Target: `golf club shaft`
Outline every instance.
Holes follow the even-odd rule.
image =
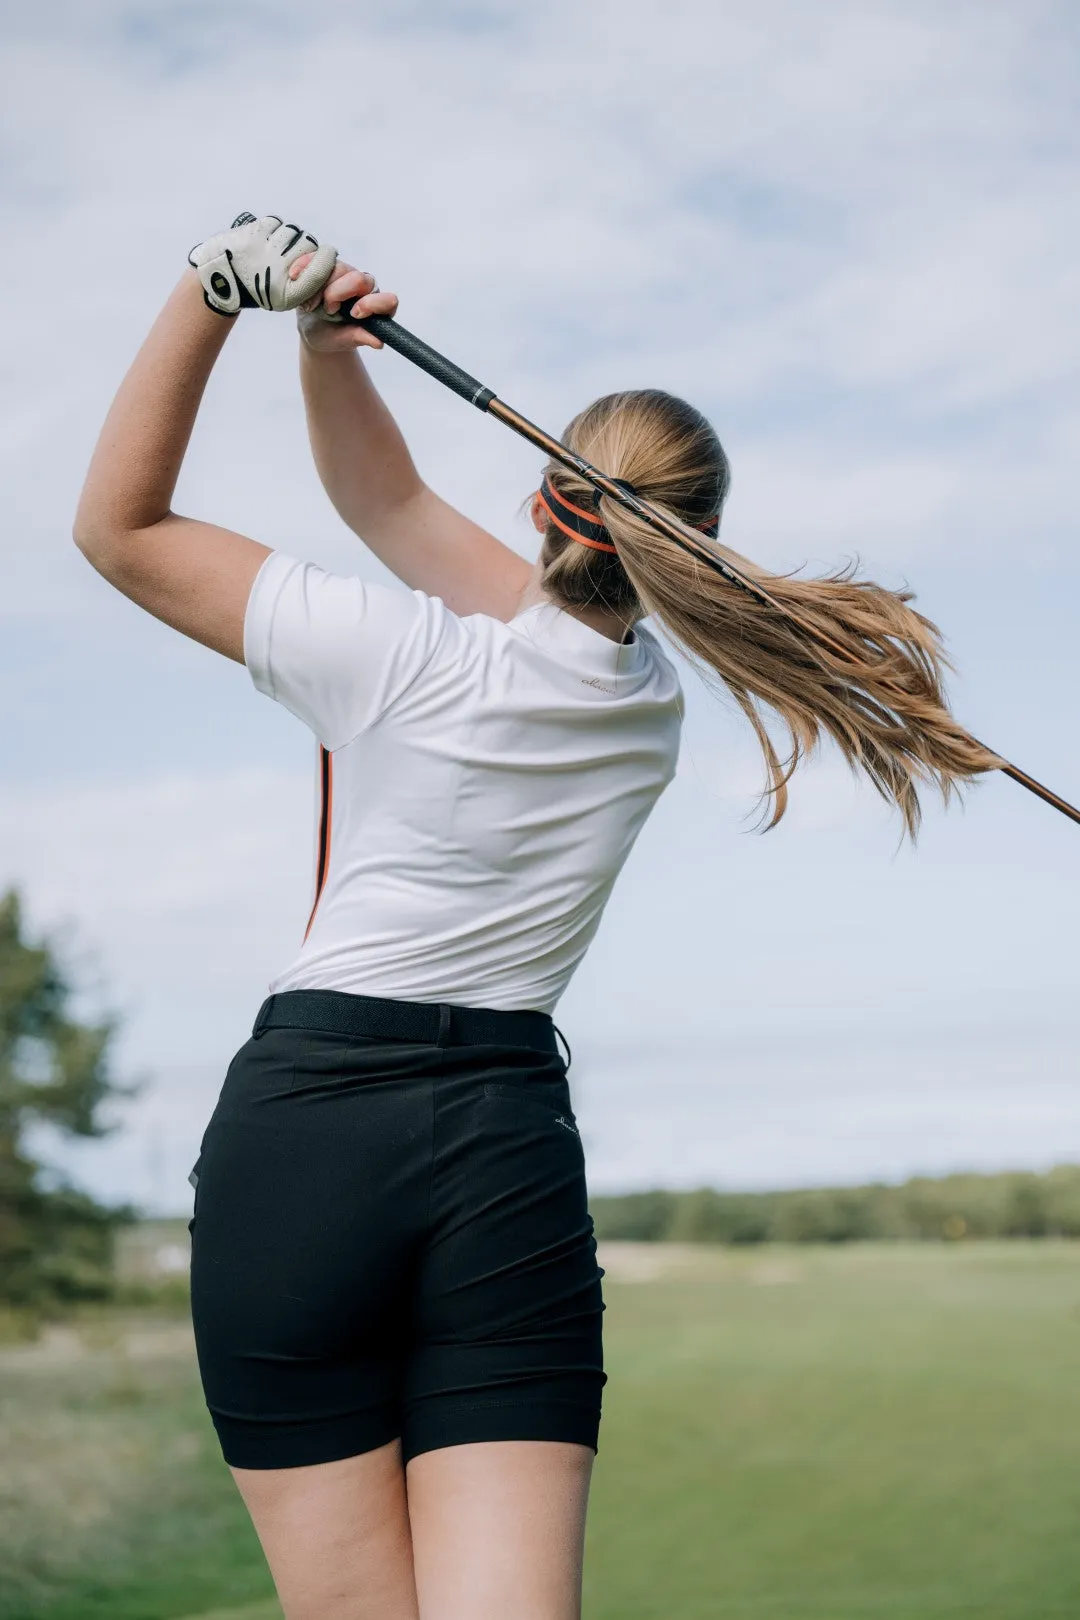
[[[478,409],[492,415],[558,463],[570,469],[603,494],[628,509],[724,579],[787,618],[820,647],[844,662],[851,662],[847,649],[824,631],[780,603],[761,584],[725,558],[717,556],[692,536],[693,532],[618,483],[497,397],[496,393],[388,316],[372,316],[358,321],[342,310],[345,323],[362,327]],[[1080,810],[1016,766],[1002,760],[1001,772],[1079,825]]]
[[[999,768],[1002,773],[1059,811],[1074,822],[1080,824],[1080,810],[1013,764],[1003,761]]]

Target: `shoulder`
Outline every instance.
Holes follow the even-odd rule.
[[[275,551],[265,561],[253,583],[246,611],[246,633],[249,646],[256,647],[295,628],[347,640],[357,632],[386,643],[404,638],[436,643],[444,632],[447,620],[453,617],[440,600],[416,591],[370,583],[354,575],[329,572],[316,564]]]
[[[333,573],[282,553],[272,553],[265,561],[251,588],[244,624],[244,658],[256,688],[304,720],[328,749],[339,747],[386,714],[456,646],[458,621],[439,599],[417,591],[372,584],[356,576]]]

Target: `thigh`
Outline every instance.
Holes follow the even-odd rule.
[[[286,1620],[417,1620],[418,1612],[412,1564],[409,1520],[399,1442],[395,1442],[363,1455],[315,1466],[268,1470],[233,1469],[233,1475],[255,1525],[276,1586]]]
[[[407,1494],[420,1620],[565,1620],[579,1620],[585,1516],[594,1453],[587,1445],[547,1441],[500,1441],[449,1446],[414,1457],[407,1466]]]

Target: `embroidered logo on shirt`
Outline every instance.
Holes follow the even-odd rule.
[[[594,688],[608,695],[616,695],[616,688],[603,684],[598,678],[582,678],[581,683]]]

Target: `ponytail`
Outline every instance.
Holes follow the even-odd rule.
[[[947,801],[958,788],[1002,762],[961,728],[949,711],[942,681],[947,664],[938,628],[908,605],[911,592],[894,592],[855,577],[855,565],[820,579],[770,574],[713,541],[716,551],[763,585],[774,600],[844,649],[843,658],[819,645],[785,615],[736,587],[624,507],[596,492],[577,475],[554,463],[545,474],[559,497],[598,515],[615,550],[610,552],[580,545],[549,522],[544,541],[544,588],[563,607],[601,606],[630,619],[642,612],[655,616],[669,637],[706,676],[719,678],[752,725],[764,755],[768,827],[777,824],[787,807],[788,783],[800,761],[815,750],[824,731],[900,813],[908,836],[916,837],[921,815],[919,788],[931,785]],[[563,439],[570,448],[692,529],[700,546],[702,529],[720,513],[731,475],[713,427],[688,403],[656,389],[604,396],[573,420]],[[778,750],[764,722],[770,711],[787,733],[784,749]]]

